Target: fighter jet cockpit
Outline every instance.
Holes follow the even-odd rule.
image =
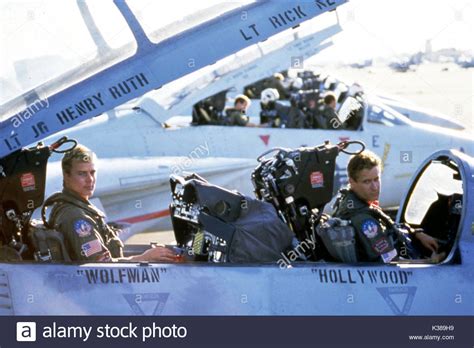
[[[226,97],[228,90],[224,90],[201,101],[193,105],[192,112],[192,125],[215,125],[219,124],[219,121],[223,116],[226,103]]]
[[[258,159],[259,163],[251,175],[256,199],[213,185],[196,174],[171,178],[172,201],[170,210],[175,234],[179,246],[196,261],[225,262],[267,262],[280,256],[273,250],[283,250],[292,244],[293,250],[303,250],[298,256],[298,261],[358,263],[358,257],[354,245],[356,238],[349,221],[344,221],[325,214],[324,207],[332,199],[336,156],[343,152],[348,154],[361,152],[366,145],[355,140],[334,145],[327,142],[319,146],[294,149],[276,148],[263,153]],[[398,257],[395,263],[462,263],[458,243],[465,214],[463,198],[463,180],[466,180],[456,156],[436,154],[423,165],[414,179],[397,216],[396,222],[389,223],[404,234],[423,232],[435,239],[439,246],[437,253],[444,255],[436,260],[431,258],[433,251],[420,247],[420,254],[410,258]],[[315,244],[310,249],[307,244]],[[346,150],[350,146],[352,151]]]
[[[329,218],[324,212],[324,206],[331,200],[333,193],[335,162],[339,153],[354,154],[363,150],[366,146],[357,140],[334,145],[327,142],[315,147],[304,147],[296,149],[275,148],[264,153],[258,158],[259,164],[252,173],[251,179],[254,187],[255,198],[211,184],[197,174],[182,176],[171,176],[170,182],[172,194],[170,210],[176,240],[184,255],[195,261],[246,263],[270,262],[278,259],[283,251],[293,248],[300,250],[299,261],[309,261],[334,260],[343,255],[352,254],[354,234],[345,227],[331,230],[338,236],[327,237],[326,231],[317,227],[325,224]],[[312,248],[304,247],[309,243],[313,244]],[[352,256],[352,261],[356,263],[356,258]]]
[[[368,114],[367,121],[371,123],[381,124],[390,127],[402,125],[407,125],[405,118],[394,110],[389,107],[385,105],[381,105],[375,102],[371,103],[368,109]]]
[[[248,111],[252,126],[263,128],[331,129],[329,130],[361,130],[363,118],[366,109],[364,101],[365,96],[361,88],[355,90],[344,83],[329,75],[322,74],[311,70],[301,71],[283,71],[243,87],[243,94],[253,101],[253,106]],[[226,103],[232,102],[231,89],[227,89],[201,100],[192,106],[192,125],[226,125],[225,118]],[[335,124],[330,123],[331,119],[325,115],[325,108],[324,97],[329,93],[333,94],[336,100],[334,115],[338,116],[333,120]],[[344,115],[349,104],[353,110],[348,114]],[[360,105],[354,109],[355,104]]]

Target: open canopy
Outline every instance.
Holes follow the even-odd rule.
[[[6,47],[1,56],[0,104],[2,113],[13,106],[26,106],[21,95],[48,82],[53,82],[54,89],[46,91],[51,92],[65,88],[115,63],[132,56],[137,51],[137,42],[131,29],[113,1],[84,1],[67,0],[58,2],[43,2],[35,4],[10,1],[2,3],[0,13],[3,32],[2,47]],[[165,6],[161,3],[141,0],[133,0],[127,2],[131,10],[140,23],[148,39],[154,43],[158,43],[233,9],[252,2],[247,0],[221,2],[214,0],[202,2],[183,0],[173,1]],[[66,79],[57,79],[67,73],[71,78]]]
[[[140,7],[139,2],[116,1],[100,5],[98,18],[94,18],[88,2],[79,2],[76,10],[63,9],[58,16],[40,17],[43,24],[42,30],[35,28],[36,20],[31,24],[26,20],[25,30],[37,38],[33,50],[40,58],[33,63],[29,62],[28,43],[21,38],[11,39],[15,44],[4,44],[15,51],[16,42],[22,42],[22,54],[14,53],[9,54],[5,65],[10,71],[2,84],[2,89],[8,88],[7,97],[2,100],[0,126],[0,156],[4,156],[61,130],[69,128],[82,121],[98,115],[154,89],[158,89],[170,82],[196,71],[245,48],[254,45],[323,13],[333,10],[348,0],[279,2],[275,1],[241,2],[225,2],[204,10],[189,6],[188,1],[174,2],[179,10],[173,12],[174,6],[166,6],[169,16],[158,6],[148,9]],[[42,54],[50,44],[54,47],[45,58]],[[22,33],[21,27],[8,33]],[[29,11],[31,18],[36,18],[37,14]],[[160,21],[158,16],[164,16],[167,20]],[[45,65],[49,67],[47,71],[41,68]],[[43,8],[39,7],[38,12],[42,14]],[[30,70],[35,77],[29,76]]]

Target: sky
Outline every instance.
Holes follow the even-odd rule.
[[[454,48],[472,51],[473,26],[474,20],[473,2],[468,0],[352,0],[338,8],[337,15],[343,28],[342,32],[333,39],[334,45],[315,58],[320,61],[352,62],[375,57],[389,57],[424,50],[426,41],[430,40],[434,50],[442,48]],[[37,81],[43,82],[54,74],[68,70],[71,66],[78,65],[93,58],[97,52],[80,16],[75,0],[20,0],[16,1],[0,0],[0,93],[0,105],[19,89],[34,87]],[[184,15],[195,13],[200,8],[215,5],[219,0],[206,1],[180,0],[167,1],[157,0],[129,0],[132,9],[141,18],[145,28],[149,30],[180,19]],[[131,34],[112,1],[97,0],[87,2],[100,30],[110,47],[119,47],[132,40]],[[44,57],[26,73],[30,75],[28,81],[24,81],[22,86],[11,85],[9,81],[15,74],[15,62],[33,59],[40,56]],[[335,18],[334,12],[323,16]]]
[[[474,2],[465,0],[353,0],[338,8],[338,14],[340,22],[343,28],[343,32],[333,39],[334,46],[321,55],[320,60],[329,59],[348,62],[377,57],[389,57],[409,53],[424,51],[427,40],[431,40],[433,50],[445,48],[456,48],[462,50],[473,50],[472,44],[474,16]]]

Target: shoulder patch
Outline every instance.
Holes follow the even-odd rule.
[[[93,226],[87,221],[83,219],[79,219],[75,221],[73,226],[74,228],[75,233],[80,237],[87,237],[91,235],[92,234]]]
[[[375,237],[377,235],[378,231],[378,224],[372,219],[367,219],[362,222],[362,231],[366,237],[370,239]]]
[[[87,243],[82,244],[81,247],[81,252],[85,257],[89,257],[100,252],[102,252],[102,245],[98,238]]]

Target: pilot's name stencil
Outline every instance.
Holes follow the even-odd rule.
[[[319,9],[324,9],[324,8],[332,6],[336,4],[337,3],[333,0],[325,0],[327,1],[321,0],[315,0],[315,4],[317,5]]]
[[[144,73],[139,73],[123,80],[114,85],[107,88],[107,93],[98,92],[75,102],[56,113],[56,117],[60,124],[63,125],[67,124],[79,118],[97,110],[107,104],[107,98],[116,100],[122,98],[122,97],[135,92],[150,84],[150,83]],[[35,128],[35,137],[38,132]]]
[[[115,86],[108,87],[108,90],[114,99],[118,99],[124,95],[126,95],[138,90],[145,86],[149,85],[149,81],[143,73],[138,73],[140,74],[135,75],[120,82]]]
[[[99,269],[96,268],[92,269],[81,269],[76,271],[79,276],[85,276],[89,284],[116,284],[131,283],[129,284],[138,283],[156,283],[160,282],[160,278],[163,273],[166,273],[166,269],[158,268],[113,268]]]
[[[360,269],[356,270],[344,269],[324,269],[312,268],[311,272],[316,275],[320,282],[320,283],[339,284],[407,284],[409,279],[412,275],[412,271],[394,270],[389,271],[371,270],[366,270]]]
[[[60,123],[63,125],[72,121],[97,109],[100,106],[104,106],[103,95],[99,92],[90,97],[84,98],[84,99],[73,104],[56,113],[56,116]]]
[[[284,26],[297,20],[297,19],[301,19],[308,16],[307,15],[307,14],[302,11],[301,6],[296,6],[289,10],[282,11],[282,12],[272,16],[268,18],[270,22],[276,30],[280,27]]]
[[[274,29],[278,29],[296,21],[297,19],[301,19],[309,16],[305,13],[304,13],[302,8],[299,5],[292,8],[278,13],[267,18]],[[246,42],[260,36],[260,32],[259,32],[255,23],[247,26],[246,30],[240,29],[240,33]]]
[[[304,12],[303,8],[299,5],[267,17],[269,22],[272,25],[273,29],[278,29],[286,26],[297,21],[297,20],[307,18],[308,14]],[[260,32],[257,28],[257,24],[254,23],[249,25],[244,29],[240,29],[240,33],[246,42],[260,36]],[[322,10],[337,4],[334,0],[316,0],[314,4],[318,7],[319,10]]]

